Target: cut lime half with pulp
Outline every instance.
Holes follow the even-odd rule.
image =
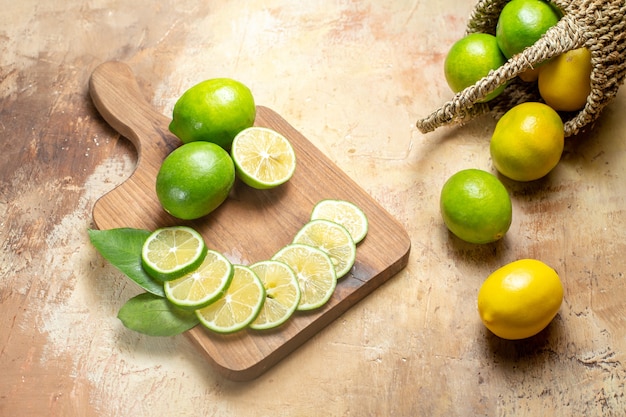
[[[177,306],[186,309],[198,309],[208,305],[222,296],[230,284],[234,273],[234,266],[221,254],[213,250],[208,250],[203,262],[197,269],[177,279],[164,282],[164,291],[168,300]]]
[[[202,263],[207,252],[207,248],[201,235],[192,228],[184,226],[173,226],[158,229],[148,236],[143,246],[141,255],[143,268],[151,277],[164,281],[176,279],[195,269]]]
[[[281,249],[272,259],[283,262],[290,266],[294,271],[297,277],[301,292],[301,298],[297,308],[299,310],[312,310],[323,306],[330,298],[334,292],[337,282],[337,278],[334,266],[329,256],[321,250],[308,245],[298,244],[290,244]]]
[[[296,310],[301,298],[301,293],[297,278],[294,271],[286,264],[282,262],[270,260],[257,262],[250,267],[262,281],[266,294],[265,301],[259,314],[254,321],[250,324],[250,328],[257,330],[263,330],[278,327],[289,319]]]
[[[267,189],[276,187],[288,181],[295,172],[296,164],[296,156],[292,146],[286,137],[272,129],[254,126],[243,130],[235,137],[232,144],[231,155],[235,164],[236,172],[239,177],[245,184],[258,189]]]
[[[251,268],[241,265],[234,265],[234,274],[231,282],[226,292],[218,299],[204,308],[196,310],[196,314],[200,322],[209,329],[218,333],[232,333],[246,328],[258,315],[265,300],[265,290],[260,279]]]

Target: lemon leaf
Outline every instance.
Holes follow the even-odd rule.
[[[163,285],[148,275],[145,271],[142,265],[141,253],[143,245],[151,232],[146,230],[129,228],[116,228],[118,229],[99,230],[89,229],[88,234],[91,242],[101,255],[114,266],[142,288],[148,292],[161,297],[165,297]]]
[[[137,332],[151,336],[173,336],[184,332],[196,326],[199,322],[193,311],[183,311],[170,304],[166,299],[150,293],[142,293],[128,300],[118,312],[118,317],[125,327]]]

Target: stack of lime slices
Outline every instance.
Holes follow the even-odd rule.
[[[260,280],[252,270],[244,266],[231,264],[229,260],[218,252],[208,249],[201,235],[193,229],[185,226],[172,226],[158,229],[151,234],[144,244],[142,252],[142,263],[146,272],[154,278],[163,281],[165,296],[174,305],[185,310],[194,310],[200,322],[209,329],[219,333],[231,333],[247,327],[258,315],[265,299],[265,290]]]
[[[163,227],[152,232],[143,245],[141,257],[144,269],[152,277],[162,282],[166,299],[178,308],[194,311],[200,323],[210,330],[219,333],[231,333],[247,328],[258,330],[271,329],[282,325],[297,311],[307,311],[320,308],[328,303],[335,291],[338,280],[350,272],[356,260],[356,246],[364,239],[368,229],[367,217],[360,208],[346,200],[321,200],[313,209],[310,220],[296,234],[292,242],[279,250],[271,259],[258,262],[249,266],[233,264],[222,254],[207,247],[201,234],[187,226]]]

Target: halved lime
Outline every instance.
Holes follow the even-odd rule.
[[[207,247],[200,233],[187,226],[173,226],[158,229],[148,236],[143,246],[141,255],[143,268],[151,277],[164,281],[168,281],[178,278],[195,269],[202,263],[207,252]]]
[[[167,299],[177,306],[186,309],[198,309],[206,306],[221,297],[229,286],[234,274],[234,266],[221,254],[213,250],[208,250],[205,258],[201,265],[195,270],[177,279],[164,282],[164,291]]]
[[[336,287],[337,279],[335,268],[329,256],[321,250],[312,246],[301,244],[290,244],[281,249],[272,259],[283,262],[290,266],[296,274],[302,295],[297,310],[310,310],[318,308],[324,305],[331,297]]]
[[[259,314],[249,327],[256,330],[270,329],[279,326],[289,319],[295,311],[300,301],[301,296],[301,292],[295,272],[286,264],[279,261],[268,260],[258,262],[250,266],[261,280],[266,292],[266,298]]]
[[[231,155],[235,165],[237,175],[246,184],[254,188],[261,189],[273,188],[288,181],[294,173],[296,166],[296,155],[289,141],[281,134],[268,128],[254,126],[241,131],[232,141]]]
[[[337,223],[328,220],[319,219],[312,220],[303,226],[296,234],[293,243],[300,243],[315,247],[320,249],[329,255],[336,271],[336,275],[338,279],[348,273],[354,264],[356,259],[356,246],[350,234],[346,228]]]
[[[201,323],[209,329],[218,333],[232,333],[247,327],[258,315],[265,300],[266,293],[261,280],[251,268],[243,265],[234,265],[234,274],[231,282],[226,292],[218,299],[204,308],[196,310],[196,314]]]
[[[368,231],[368,219],[364,212],[358,206],[351,202],[343,200],[331,199],[326,199],[317,203],[313,209],[311,216],[311,220],[323,219],[332,221],[343,226],[348,230],[356,245],[364,239]]]

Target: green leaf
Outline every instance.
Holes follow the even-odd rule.
[[[174,306],[165,298],[160,297],[150,293],[142,293],[128,300],[122,307],[118,313],[118,317],[127,328],[151,336],[173,336],[184,332],[192,328],[200,322],[193,311],[187,311],[179,309]]]
[[[142,266],[141,255],[143,245],[151,232],[147,230],[128,228],[116,228],[118,229],[100,230],[89,229],[88,232],[91,242],[104,258],[121,271],[142,288],[151,293],[163,297],[165,296],[162,283],[154,279],[146,273]]]

